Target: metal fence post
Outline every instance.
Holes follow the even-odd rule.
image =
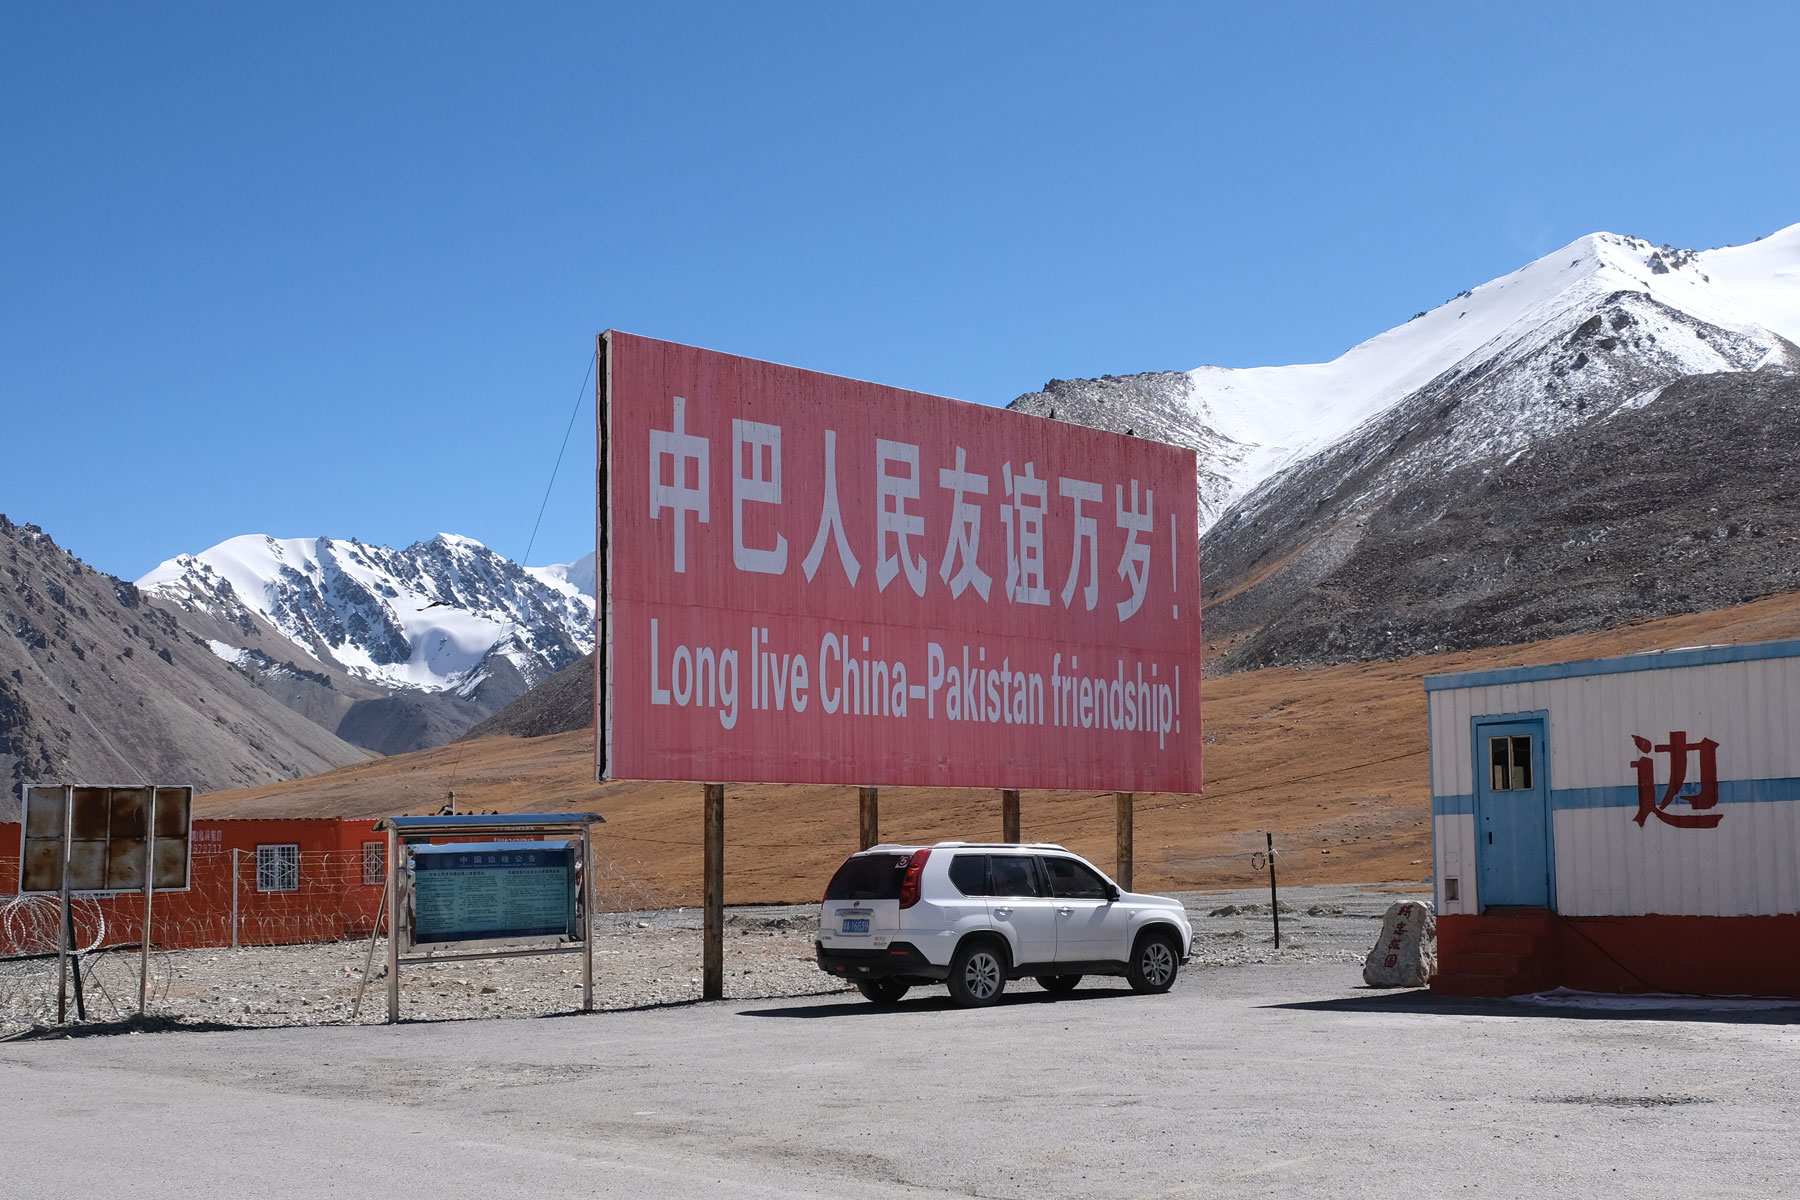
[[[239,849],[234,847],[231,851],[231,897],[230,910],[231,932],[231,946],[234,950],[239,948]]]

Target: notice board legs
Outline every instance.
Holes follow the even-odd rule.
[[[1002,790],[1002,820],[1003,826],[1002,841],[1008,843],[1017,843],[1021,842],[1020,829],[1020,790]]]
[[[879,843],[878,789],[873,787],[859,787],[859,849],[866,850]]]
[[[705,784],[704,789],[703,975],[703,999],[714,1000],[723,998],[723,950],[724,806],[725,790],[723,784]]]
[[[1116,792],[1116,880],[1121,888],[1128,891],[1133,890],[1133,792]]]
[[[386,855],[387,875],[384,897],[387,907],[388,946],[387,963],[387,1023],[393,1024],[399,1021],[399,940],[398,936],[400,903],[398,883],[398,862],[399,842],[397,833],[390,829],[387,835]]]

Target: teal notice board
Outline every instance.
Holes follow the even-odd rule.
[[[563,843],[526,842],[486,842],[412,846],[413,900],[412,941],[417,944],[542,937],[579,937],[576,915],[577,860],[575,846]]]

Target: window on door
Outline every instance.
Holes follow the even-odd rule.
[[[1489,739],[1491,777],[1490,788],[1494,791],[1527,791],[1532,789],[1532,737],[1527,735],[1493,737]]]
[[[992,855],[989,859],[991,890],[990,895],[998,897],[1038,897],[1044,895],[1034,869],[1034,860],[1028,857],[1009,855]]]
[[[1071,859],[1048,856],[1039,859],[1048,876],[1052,896],[1063,898],[1105,900],[1106,896],[1106,885],[1099,875],[1084,865]]]

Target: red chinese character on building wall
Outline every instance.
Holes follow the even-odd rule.
[[[1685,731],[1671,731],[1668,743],[1653,745],[1650,739],[1633,734],[1633,742],[1644,755],[1632,763],[1636,773],[1639,808],[1633,820],[1641,827],[1651,815],[1671,826],[1688,829],[1715,828],[1720,822],[1724,813],[1707,811],[1719,804],[1716,754],[1719,744],[1710,737],[1690,744]],[[1655,761],[1649,755],[1653,750],[1670,756],[1669,778],[1659,803],[1654,779]],[[1689,755],[1699,754],[1700,774],[1697,794],[1681,795],[1686,784]],[[1682,799],[1693,812],[1672,814],[1666,811],[1673,800]]]

